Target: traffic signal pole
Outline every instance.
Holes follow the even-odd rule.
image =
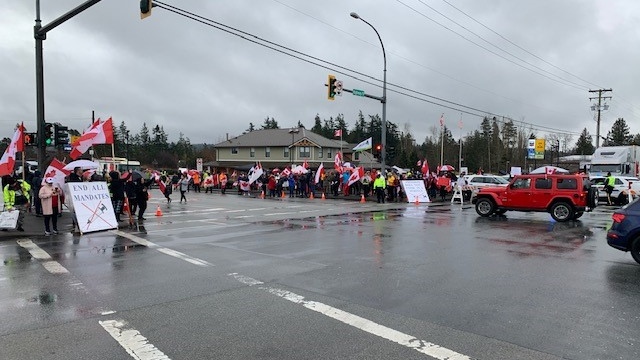
[[[46,159],[46,149],[44,133],[45,121],[44,81],[43,56],[43,42],[46,38],[48,32],[78,14],[102,0],[89,0],[83,3],[44,26],[42,26],[40,16],[40,0],[36,0],[36,16],[34,30],[34,36],[36,44],[35,49],[36,81],[36,105],[37,127],[37,137],[38,145],[37,158],[39,170],[44,172],[46,168],[44,163]]]

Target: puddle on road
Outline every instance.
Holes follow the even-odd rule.
[[[38,303],[42,305],[46,305],[51,304],[57,301],[58,297],[56,294],[48,293],[44,292],[28,299],[28,302],[33,303]]]

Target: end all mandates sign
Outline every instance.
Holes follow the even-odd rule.
[[[78,227],[81,233],[85,233],[113,229],[117,229],[118,225],[106,182],[81,182],[76,183],[67,183],[66,197],[70,204],[75,214]]]

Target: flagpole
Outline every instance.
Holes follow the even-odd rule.
[[[342,138],[342,129],[340,129],[340,150],[343,161],[344,163],[344,157],[342,143],[343,145]]]
[[[462,129],[463,125],[462,120],[462,114],[461,112],[459,126],[460,131],[459,144],[459,164],[458,171],[461,171],[462,165]]]
[[[444,166],[443,165],[443,161],[444,143],[444,137],[443,126],[444,122],[443,117],[443,113],[440,120],[441,130],[441,152],[440,167]]]
[[[25,163],[25,153],[24,148],[23,146],[22,157],[22,180],[25,181],[26,172]]]

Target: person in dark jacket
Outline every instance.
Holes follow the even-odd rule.
[[[111,195],[112,202],[117,221],[121,221],[120,216],[125,195],[125,182],[132,176],[132,172],[128,172],[128,175],[122,179],[121,179],[118,171],[111,171],[109,174],[110,179],[109,188]]]
[[[74,172],[69,175],[67,182],[83,182],[82,173],[82,169],[79,167],[75,167],[73,171]]]
[[[148,191],[149,187],[150,187],[154,180],[153,178],[147,180],[140,178],[133,181],[135,190],[138,210],[138,218],[137,216],[138,221],[147,220],[143,216],[147,208],[147,204],[149,196]]]
[[[33,175],[32,179],[30,183],[31,187],[32,195],[31,197],[33,200],[36,216],[39,217],[43,215],[42,210],[42,204],[39,196],[40,187],[41,189],[43,179],[39,170],[36,170]]]

